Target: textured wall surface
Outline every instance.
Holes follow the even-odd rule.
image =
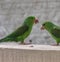
[[[11,46],[7,45],[9,46],[4,45],[0,45],[0,62],[60,62],[60,46],[53,46],[47,45],[49,46],[45,45],[41,45],[37,46],[39,45],[34,45],[34,47],[30,47],[27,45],[20,45],[18,46],[14,45],[16,46]]]
[[[53,22],[58,25],[60,24],[60,0],[0,0],[0,38],[2,38],[9,34],[13,31],[23,23],[25,18],[30,15],[32,15],[36,16],[39,20],[39,24],[35,25],[34,26],[32,30],[31,35],[24,41],[29,41],[29,39],[32,39],[34,44],[50,44],[55,43],[55,40],[53,39],[52,38],[48,32],[46,31],[41,31],[40,28],[41,25],[44,21],[49,20]]]

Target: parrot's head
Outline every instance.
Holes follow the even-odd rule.
[[[30,16],[26,18],[24,22],[24,24],[30,25],[28,26],[35,24],[33,23],[37,24],[39,22],[38,19],[37,20],[34,16]]]
[[[41,30],[45,30],[43,29],[49,30],[53,29],[55,25],[51,22],[47,21],[48,22],[44,22],[42,25]]]

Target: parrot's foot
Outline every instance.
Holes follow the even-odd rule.
[[[52,46],[59,46],[58,42],[57,44],[53,44]]]
[[[22,45],[28,45],[32,44],[32,40],[29,40],[29,43],[26,43],[22,42],[18,44]]]

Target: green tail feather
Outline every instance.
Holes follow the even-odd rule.
[[[7,38],[2,38],[4,39],[0,39],[0,42],[7,42],[11,39]]]

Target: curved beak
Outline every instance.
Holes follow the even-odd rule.
[[[43,25],[40,29],[43,30],[45,29]]]
[[[39,23],[38,19],[36,19],[35,22],[35,24]]]

